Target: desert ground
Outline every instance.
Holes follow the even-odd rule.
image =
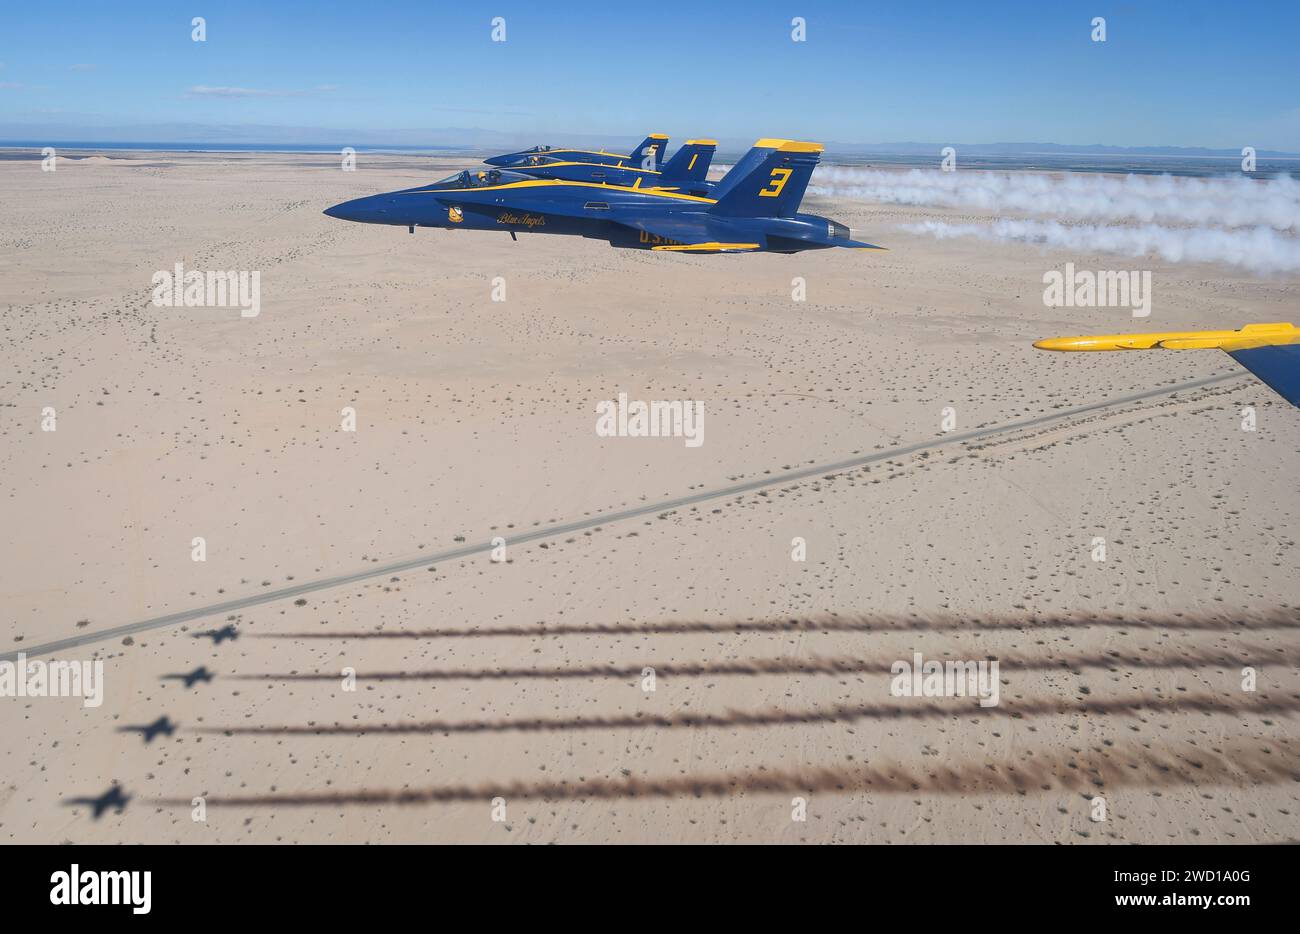
[[[1035,338],[1299,320],[1295,277],[965,239],[934,240],[899,225],[981,214],[810,197],[804,208],[837,219],[889,251],[699,256],[618,250],[589,239],[353,225],[321,215],[332,203],[441,178],[469,160],[362,154],[350,173],[331,155],[118,153],[62,158],[50,173],[35,159],[0,160],[0,651],[6,652],[402,561],[410,568],[68,649],[56,657],[104,661],[103,706],[71,698],[0,697],[0,840],[8,842],[448,842],[1264,843],[1300,838],[1300,551],[1300,414],[1219,352],[1052,355],[1031,348]],[[1091,269],[1150,267],[1156,286],[1152,317],[1135,323],[1126,309],[1044,307],[1042,275],[1069,262]],[[890,665],[918,652],[928,659],[998,659],[1001,702],[892,695]],[[595,407],[623,392],[633,399],[703,401],[704,440],[598,437]],[[261,309],[154,306],[150,277],[181,262],[188,269],[261,271]],[[544,537],[547,528],[768,478],[771,485]],[[781,483],[781,473],[920,444],[913,452]],[[1221,374],[1230,379],[1078,414],[1067,410]],[[507,554],[420,561],[500,536]],[[965,443],[944,438],[1046,415],[1061,417]],[[84,802],[117,785],[127,804],[96,817]],[[166,716],[173,732],[148,740],[134,729]],[[173,677],[202,667],[214,676],[189,686]]]

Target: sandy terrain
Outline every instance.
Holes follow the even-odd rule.
[[[330,156],[121,154],[41,173],[37,161],[0,161],[0,652],[503,536],[509,561],[471,556],[76,649],[60,657],[105,660],[106,699],[95,709],[74,698],[0,698],[0,841],[1018,842],[1262,842],[1300,838],[1300,573],[1300,414],[1248,376],[1028,429],[512,547],[511,534],[920,441],[942,441],[942,409],[954,407],[958,433],[1237,369],[1220,353],[1053,355],[1029,347],[1040,336],[1298,320],[1296,282],[1207,265],[1177,265],[908,234],[896,226],[960,212],[807,200],[889,251],[705,257],[622,251],[577,238],[382,228],[330,220],[320,210],[346,199],[434,180],[461,162],[363,155],[349,174]],[[1156,310],[1136,325],[1125,310],[1044,308],[1042,274],[1070,261],[1082,268],[1153,268]],[[1000,659],[1001,702],[890,696],[890,664],[915,652],[934,659]],[[617,396],[704,401],[706,442],[596,436],[596,404]],[[189,269],[260,270],[261,310],[153,307],[150,277],[180,261]],[[116,781],[131,801],[98,819],[68,799],[101,794]],[[148,743],[127,729],[166,716],[178,728]],[[164,677],[200,666],[217,676],[190,688]],[[240,637],[218,643],[199,634],[230,623]],[[1242,431],[1240,409],[1256,406],[1258,431]],[[1242,691],[1243,666],[1258,670],[1257,691]],[[807,280],[807,301],[790,300],[794,276]],[[339,430],[346,406],[356,408],[357,431]],[[191,820],[193,797],[206,798],[206,821]],[[793,538],[806,539],[807,561],[791,560]],[[1095,795],[1106,798],[1107,820],[1091,820]],[[57,431],[41,431],[43,408],[57,412]],[[191,560],[194,537],[206,539],[206,562]],[[492,302],[493,278],[505,278],[506,301]],[[1092,560],[1093,538],[1106,538],[1106,561]],[[642,668],[656,668],[655,691],[643,691]],[[356,691],[342,690],[343,668],[356,669]],[[806,820],[792,820],[793,798],[806,798]]]

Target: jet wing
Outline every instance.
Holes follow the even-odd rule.
[[[1214,331],[1168,332],[1056,338],[1038,341],[1033,346],[1045,350],[1068,351],[1145,350],[1152,349],[1222,349],[1290,403],[1300,408],[1300,329],[1290,323],[1248,324],[1239,330]]]
[[[724,235],[729,231],[715,228],[705,215],[683,216],[642,218],[623,216],[612,217],[612,221],[642,233],[642,241],[656,251],[702,253],[750,252],[764,249],[765,237],[760,234],[737,237]]]
[[[1294,344],[1257,346],[1239,349],[1223,348],[1233,358],[1294,406],[1300,407],[1300,342]]]
[[[726,243],[718,241],[709,241],[693,244],[680,244],[658,245],[651,248],[656,251],[668,251],[702,253],[716,253],[749,252],[760,250],[762,246],[758,243]]]

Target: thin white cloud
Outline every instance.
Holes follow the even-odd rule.
[[[187,92],[188,96],[231,98],[294,97],[318,93],[329,93],[339,89],[339,85],[324,84],[305,90],[283,89],[264,89],[224,86],[216,86],[198,85],[190,87]]]
[[[75,71],[82,72],[95,70],[98,66],[92,63],[75,63],[70,66],[70,70]]]

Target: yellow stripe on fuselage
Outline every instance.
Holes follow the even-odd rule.
[[[605,169],[619,168],[625,171],[636,172],[657,175],[662,174],[659,171],[629,166],[613,166],[603,163],[592,163],[573,161],[547,163],[530,166],[506,167],[506,171],[523,171],[529,169],[541,169],[574,166],[582,166]]]
[[[609,156],[622,159],[629,157],[625,154],[608,152],[601,150],[596,151],[575,149],[559,149],[554,152],[563,152],[582,153]],[[538,153],[537,155],[545,156],[547,153]]]
[[[601,183],[554,179],[532,179],[525,181],[514,182],[493,186],[485,186],[463,189],[426,189],[412,193],[446,196],[454,196],[458,193],[481,191],[495,191],[554,186],[591,188],[608,191],[623,191],[643,195],[650,195],[705,204],[717,204],[716,199],[670,192],[660,188],[637,188]]]
[[[614,153],[601,150],[594,151],[569,148],[555,148],[552,152],[559,152],[582,153],[609,156],[622,159],[630,158],[627,154],[619,153]],[[650,137],[661,141],[667,140],[668,136],[653,136]],[[529,155],[535,155],[544,156],[548,153],[543,152],[539,153],[526,153]]]

